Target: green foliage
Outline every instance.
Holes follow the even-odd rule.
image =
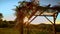
[[[4,20],[6,21],[1,21],[0,24],[0,28],[9,28],[7,27],[12,28],[15,24],[15,22],[13,21],[8,21]]]
[[[1,22],[0,23],[0,28],[4,28],[9,26],[8,25],[7,21],[3,21]]]
[[[4,17],[3,16],[1,12],[0,15],[0,19]]]
[[[8,25],[9,29],[10,28],[14,27],[15,23],[14,21],[8,21],[9,24]]]

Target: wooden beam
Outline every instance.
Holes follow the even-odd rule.
[[[37,16],[45,16],[52,17],[54,15],[34,15]]]
[[[31,23],[37,16],[36,16],[29,22]]]
[[[55,13],[53,17],[54,19],[54,25],[53,23],[54,29],[54,34],[58,34],[56,32],[56,20],[58,15],[58,11],[57,13]]]
[[[47,20],[53,24],[53,22],[49,20],[46,16],[44,16]]]
[[[31,22],[38,16],[36,16],[29,22]],[[38,15],[40,15],[44,12],[42,12]]]

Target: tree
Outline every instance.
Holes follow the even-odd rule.
[[[31,16],[31,11],[35,13],[36,13],[36,9],[37,5],[33,4],[35,3],[23,1],[22,4],[21,2],[19,6],[16,6],[16,10],[15,8],[17,18],[16,19],[18,24],[16,24],[20,27],[19,30],[20,28],[20,33],[23,34],[23,30],[24,18],[26,17],[30,18],[34,15],[32,12],[33,15],[32,14]],[[34,7],[34,8],[33,9],[33,7]]]
[[[0,15],[0,21],[3,17],[2,13],[1,12]]]
[[[0,14],[0,22],[2,22],[2,21],[3,16],[1,12]]]
[[[21,4],[22,5],[16,6],[16,10],[15,8],[17,18],[16,19],[18,24],[17,25],[19,26],[19,30],[21,34],[23,34],[23,23],[24,21],[23,20],[26,15],[26,9],[25,11],[26,7],[24,7],[23,2],[24,4],[24,0]]]
[[[1,12],[0,15],[0,28],[2,25],[3,21],[2,20],[3,16]]]
[[[39,6],[39,5],[34,3],[33,1],[29,2],[23,1],[24,2],[20,2],[18,7],[17,5],[15,11],[16,11],[16,15],[17,19],[16,17],[17,22],[17,26],[18,25],[20,30],[19,30],[21,34],[23,34],[23,30],[24,18],[27,17],[28,17],[28,21],[31,17],[33,17],[37,11],[41,11],[41,14],[44,10],[45,12],[49,7],[51,5],[49,5],[46,7]],[[29,29],[29,27],[28,25],[30,24],[27,25]],[[29,34],[29,33],[28,32],[28,34]]]

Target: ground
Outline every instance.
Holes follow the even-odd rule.
[[[12,28],[0,28],[0,34],[19,34],[19,31]],[[42,32],[35,30],[34,32],[34,30],[29,33],[31,34],[49,34],[45,31],[46,32]],[[57,32],[57,34],[60,34],[60,32]],[[25,33],[24,32],[24,34],[25,34]],[[50,34],[51,34],[51,33],[50,32]]]

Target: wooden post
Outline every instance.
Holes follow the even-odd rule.
[[[53,34],[56,34],[56,29],[55,20],[55,16],[54,18],[54,22],[53,27],[54,25],[54,31],[55,33]]]
[[[54,13],[53,17],[54,21],[53,20],[54,24],[53,22],[54,31],[54,34],[56,34],[56,22],[55,24],[56,20],[56,15]]]
[[[54,29],[54,34],[58,34],[56,32],[56,21],[58,14],[58,12],[53,15],[54,21],[54,25],[53,23]]]

